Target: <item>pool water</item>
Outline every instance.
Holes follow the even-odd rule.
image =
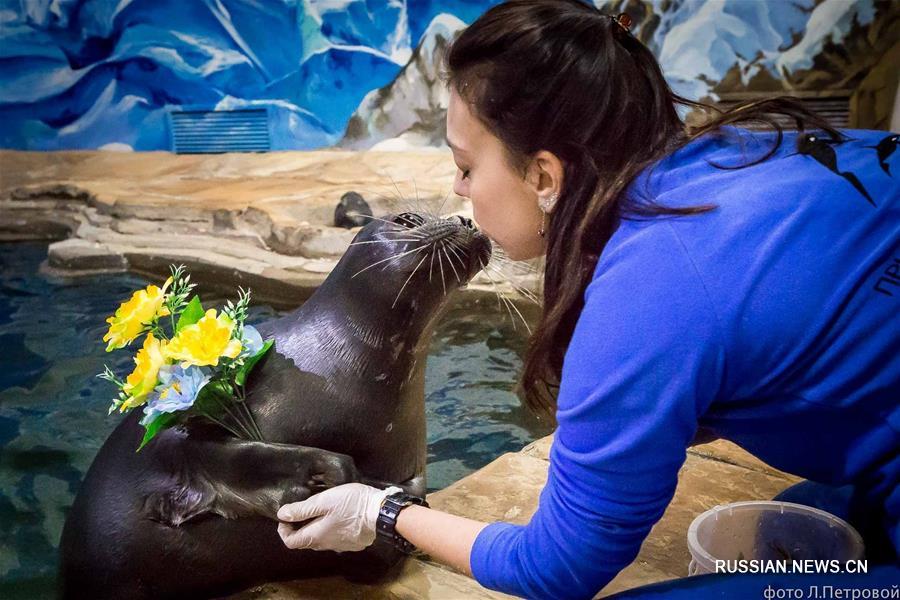
[[[0,598],[53,597],[56,551],[66,512],[93,457],[122,416],[106,414],[114,387],[95,377],[107,363],[118,375],[130,373],[132,353],[125,351],[106,353],[101,339],[106,330],[105,318],[131,293],[149,283],[137,275],[123,274],[60,279],[37,272],[48,251],[46,243],[0,243]],[[449,311],[435,332],[425,373],[429,491],[440,489],[490,462],[502,453],[515,450],[550,431],[546,426],[527,413],[511,390],[520,368],[525,346],[524,331],[489,302],[482,307],[458,305]],[[254,323],[280,314],[269,306],[253,305],[248,322]]]

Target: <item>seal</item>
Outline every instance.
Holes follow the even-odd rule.
[[[362,196],[354,191],[350,191],[343,194],[334,212],[334,226],[349,229],[367,224],[373,215],[371,208]]]
[[[378,543],[357,554],[287,550],[276,533],[275,515],[281,504],[302,500],[328,487],[355,480],[379,485],[398,484],[409,492],[425,496],[425,454],[424,363],[433,329],[453,291],[466,284],[490,259],[490,242],[468,219],[409,212],[374,219],[360,231],[327,279],[300,308],[280,318],[256,326],[264,338],[274,337],[275,347],[258,363],[247,383],[247,401],[266,442],[239,440],[213,425],[196,422],[166,430],[136,454],[142,434],[139,410],[127,415],[100,449],[80,488],[65,523],[60,544],[59,588],[63,598],[198,598],[225,595],[262,582],[338,573],[366,579],[383,575],[400,555]]]

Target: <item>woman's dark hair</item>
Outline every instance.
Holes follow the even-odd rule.
[[[544,276],[544,310],[530,340],[519,385],[528,407],[552,417],[555,411],[555,391],[561,378],[563,358],[584,302],[584,293],[602,251],[622,218],[696,214],[716,208],[711,205],[672,209],[649,201],[637,201],[622,194],[639,172],[701,135],[718,130],[724,125],[749,121],[764,121],[777,131],[776,144],[751,165],[771,157],[781,143],[782,129],[775,118],[778,113],[793,118],[801,130],[807,123],[838,137],[839,133],[797,102],[786,97],[754,102],[728,111],[715,110],[703,125],[689,131],[675,109],[677,105],[706,110],[713,108],[684,98],[671,91],[652,52],[613,18],[578,0],[513,0],[489,9],[454,40],[445,58],[445,81],[469,104],[472,114],[503,143],[509,165],[523,174],[531,158],[541,149],[553,153],[565,164],[564,185],[547,230],[547,252]]]

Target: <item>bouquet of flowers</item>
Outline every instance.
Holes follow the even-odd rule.
[[[251,293],[240,288],[236,304],[229,300],[219,315],[214,308],[204,309],[199,296],[190,294],[194,287],[182,266],[171,266],[171,275],[161,288],[153,285],[137,291],[108,318],[109,329],[102,339],[107,343],[107,352],[125,347],[144,335],[143,344],[134,357],[135,369],[122,381],[108,367],[98,376],[118,386],[118,396],[108,411],[126,412],[143,405],[144,415],[140,422],[146,430],[139,450],[161,431],[196,417],[207,418],[240,438],[262,440],[261,434],[247,406],[244,385],[251,370],[273,345],[273,340],[263,341],[258,331],[245,323]]]

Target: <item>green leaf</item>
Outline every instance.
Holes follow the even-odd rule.
[[[140,445],[136,451],[138,452],[152,439],[162,430],[173,424],[177,420],[178,415],[174,413],[163,413],[154,420],[145,426],[145,433]]]
[[[176,325],[174,334],[176,334],[183,328],[196,323],[204,316],[205,312],[203,308],[198,295],[194,295],[181,314]]]
[[[216,418],[225,410],[223,404],[228,405],[232,400],[232,395],[227,382],[219,380],[213,380],[205,385],[200,391],[193,404],[194,411],[201,414],[210,414]]]
[[[246,358],[243,365],[238,370],[235,377],[235,383],[240,386],[243,386],[249,373],[257,363],[268,351],[274,345],[274,340],[270,339],[265,342],[260,350],[255,354]]]

